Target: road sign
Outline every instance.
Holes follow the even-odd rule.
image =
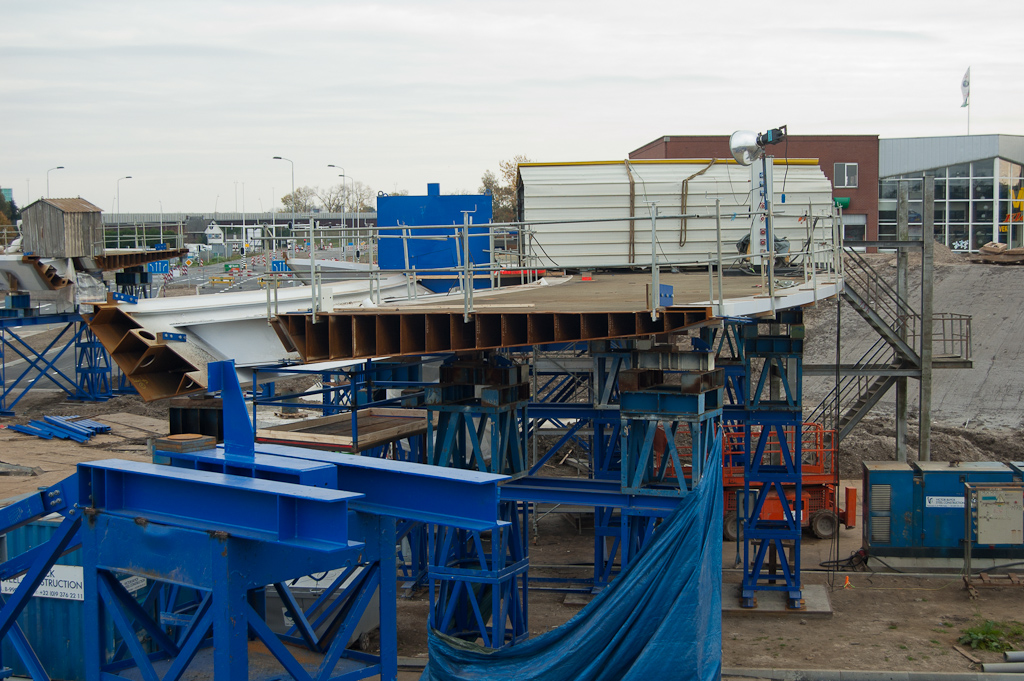
[[[271,264],[271,271],[276,272],[283,272],[287,271],[287,266],[285,260],[273,260]]]
[[[188,266],[192,266],[193,264],[193,260],[191,259],[186,259],[185,263],[187,267]]]
[[[147,263],[147,272],[154,274],[167,274],[169,271],[169,261],[165,260],[156,261]]]

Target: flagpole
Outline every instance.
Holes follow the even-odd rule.
[[[961,84],[961,90],[964,100],[962,107],[967,107],[967,136],[970,136],[970,68],[969,66],[963,77]]]

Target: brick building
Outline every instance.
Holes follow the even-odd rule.
[[[780,144],[768,148],[768,152],[778,158],[816,158],[823,172],[832,184],[835,198],[849,198],[849,206],[844,209],[845,238],[850,239],[878,239],[879,167],[879,139],[877,135],[792,135]],[[669,159],[706,158],[731,159],[728,135],[709,136],[664,136],[630,152],[629,159]]]

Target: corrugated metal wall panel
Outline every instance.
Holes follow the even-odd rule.
[[[53,681],[85,681],[85,664],[83,638],[83,601],[34,597],[17,621]],[[14,557],[46,542],[52,537],[63,518],[37,520],[6,535],[7,556]],[[15,675],[28,676],[27,671],[7,638],[2,641],[2,657],[4,665],[11,667]],[[82,566],[80,549],[58,559],[57,564]],[[114,640],[114,629],[110,623],[106,633],[109,642]],[[141,600],[147,590],[143,589],[139,594]]]
[[[650,262],[650,202],[657,202],[659,216],[683,214],[683,181],[688,179],[684,213],[702,216],[684,220],[660,216],[656,226],[661,261],[682,264],[703,262],[717,247],[714,207],[716,197],[722,200],[724,254],[736,254],[735,243],[750,231],[751,218],[732,215],[747,212],[751,188],[750,169],[731,163],[660,162],[630,164],[628,174],[625,163],[525,165],[519,167],[523,186],[523,216],[527,222],[584,220],[562,225],[533,224],[537,239],[534,252],[542,257],[541,265],[570,268],[628,265],[629,241],[629,222],[585,222],[590,220],[630,217],[630,172],[634,181],[634,263],[641,265]],[[790,239],[794,251],[806,240],[806,223],[800,219],[807,211],[809,201],[813,216],[831,215],[831,186],[817,165],[777,163],[774,170],[776,234]],[[830,240],[831,228],[820,223],[815,237]]]
[[[44,666],[53,679],[72,680],[84,679],[84,656],[82,620],[83,603],[79,601],[44,598],[33,598],[18,621]],[[14,557],[46,542],[52,537],[61,519],[36,521],[7,534],[7,550],[9,556]],[[3,640],[3,659],[5,664],[13,669],[15,675],[27,675],[27,671],[20,661],[8,640]],[[57,560],[58,565],[81,565],[80,549]]]

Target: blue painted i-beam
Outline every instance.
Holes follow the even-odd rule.
[[[160,465],[118,460],[105,460],[79,464],[79,497],[108,514],[131,518],[141,517],[205,531],[224,531],[236,536],[300,547],[331,549],[339,542],[347,541],[348,503],[363,496],[357,493],[232,476],[204,471],[188,471]]]

